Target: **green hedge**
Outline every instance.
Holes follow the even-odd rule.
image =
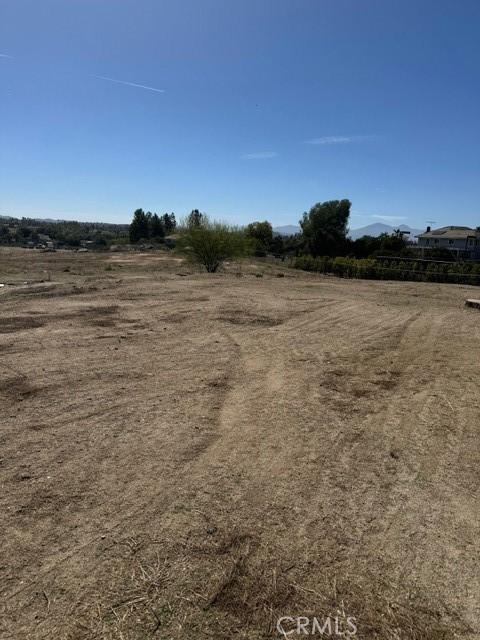
[[[352,278],[386,280],[422,281],[427,282],[459,283],[463,284],[480,285],[480,263],[433,263],[417,261],[407,262],[395,259],[380,261],[373,259],[359,259],[343,257],[323,257],[301,256],[295,260],[293,267],[300,269],[334,275],[344,278]]]

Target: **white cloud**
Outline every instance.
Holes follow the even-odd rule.
[[[263,152],[258,152],[243,154],[240,159],[250,160],[261,159],[267,159],[276,157],[279,155],[275,152],[271,151],[261,151]]]
[[[306,144],[317,145],[326,145],[347,144],[355,142],[359,142],[368,140],[373,138],[375,136],[358,135],[354,136],[327,136],[315,138],[310,139],[305,141]]]
[[[7,58],[11,59],[14,57],[8,54],[0,53],[0,57],[3,58]]]
[[[388,221],[392,222],[406,220],[410,219],[407,216],[395,215],[369,214],[355,209],[352,209],[351,213],[351,217],[357,217],[365,219],[376,219]]]
[[[391,221],[402,220],[406,220],[409,218],[406,216],[378,215],[373,214],[375,215],[367,216],[369,217],[387,220]]]
[[[318,145],[344,144],[352,141],[351,137],[341,136],[324,136],[326,137],[314,138],[305,141],[307,144]]]
[[[115,79],[108,77],[95,75],[92,77],[102,80],[138,88],[160,93],[164,93],[166,90],[153,87],[140,84],[127,81]]]

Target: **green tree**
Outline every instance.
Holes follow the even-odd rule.
[[[351,242],[350,249],[351,253],[357,258],[367,258],[373,255],[377,252],[381,252],[382,242],[382,236],[388,234],[383,234],[378,237],[366,235],[361,237]],[[381,253],[377,254],[381,256]]]
[[[174,232],[176,227],[176,223],[175,214],[172,212],[171,214],[165,213],[162,217],[162,219],[165,230],[166,233],[169,234]]]
[[[269,249],[277,257],[282,257],[284,260],[285,249],[285,245],[284,238],[279,234],[275,234],[272,238]]]
[[[205,215],[201,213],[198,209],[193,209],[195,210],[192,210],[187,219],[187,226],[190,228],[194,227],[198,227],[202,225],[205,218]]]
[[[150,238],[158,240],[164,238],[165,234],[165,229],[163,219],[159,217],[155,212],[151,217],[149,221],[149,228]]]
[[[21,225],[23,226],[18,227],[17,232],[17,236],[22,239],[27,239],[31,234],[31,230],[32,229],[27,226]]]
[[[379,237],[380,241],[380,246],[378,255],[398,255],[403,253],[407,247],[407,243],[405,237],[399,230],[395,230],[393,234],[383,234]]]
[[[348,199],[343,199],[317,203],[311,208],[309,212],[305,212],[300,223],[305,243],[306,250],[314,256],[325,255],[336,255],[343,252],[346,244],[346,235],[348,231],[348,222],[351,204]]]
[[[0,243],[5,244],[6,244],[10,243],[11,238],[10,234],[9,227],[5,225],[4,225],[0,227]]]
[[[364,258],[380,256],[408,255],[411,251],[408,247],[405,237],[402,233],[395,232],[392,234],[383,233],[376,237],[370,236],[363,236],[350,243],[349,251],[357,258]]]
[[[256,252],[266,253],[271,247],[273,239],[273,234],[272,225],[267,221],[262,222],[253,222],[248,225],[245,233],[247,238],[250,238],[255,244]]]
[[[145,239],[149,238],[149,220],[147,214],[141,209],[137,209],[134,213],[133,219],[130,225],[129,230],[129,237],[131,243],[136,243],[141,239]]]
[[[245,254],[246,250],[246,240],[243,232],[226,224],[211,221],[202,213],[202,223],[197,225],[193,224],[186,227],[178,244],[179,249],[183,251],[194,261],[204,266],[208,273],[215,273],[223,262]]]

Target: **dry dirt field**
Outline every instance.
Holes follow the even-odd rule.
[[[0,638],[7,639],[278,639],[278,616],[338,617],[341,632],[347,616],[356,617],[357,638],[385,640],[479,639],[480,567],[480,312],[464,308],[464,300],[479,292],[466,286],[356,281],[306,274],[271,264],[228,265],[221,274],[205,275],[167,254],[46,253],[0,249],[0,351],[0,536]]]

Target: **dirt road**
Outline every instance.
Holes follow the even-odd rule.
[[[278,638],[277,619],[282,616],[356,618],[357,638],[402,639],[479,638],[480,600],[480,452],[480,314],[462,306],[474,289],[449,285],[351,281],[319,277],[269,265],[232,266],[215,276],[196,273],[179,261],[157,255],[38,254],[3,250],[0,255],[5,286],[0,294],[1,512],[0,637],[17,639],[112,638]]]

